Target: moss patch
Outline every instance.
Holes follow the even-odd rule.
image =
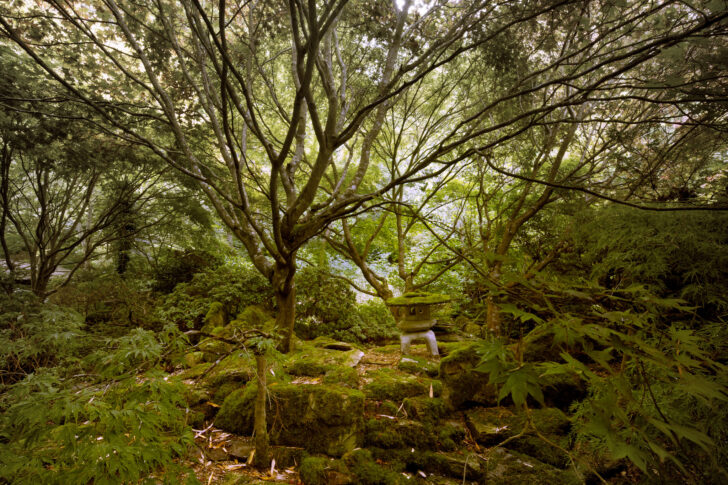
[[[446,295],[423,292],[409,292],[400,296],[388,299],[385,303],[390,306],[426,305],[440,304],[448,302],[452,299]]]
[[[318,348],[310,346],[303,346],[299,351],[288,356],[288,360],[285,366],[287,372],[292,375],[307,376],[317,376],[322,375],[335,367],[353,367],[360,361],[363,356],[363,352],[357,349],[346,351],[334,350]]]
[[[401,420],[392,420],[386,419],[371,419],[366,422],[365,442],[367,446],[386,448],[399,448],[434,449],[437,442],[436,434],[432,426],[423,424],[416,421],[403,419]]]
[[[526,483],[534,483],[546,485],[574,485],[582,483],[573,472],[556,468],[529,456],[501,448],[493,448],[487,455],[486,463],[484,467],[486,471],[485,476],[487,483],[496,483],[506,485],[520,485]]]
[[[326,371],[323,380],[324,384],[336,384],[354,389],[358,388],[359,384],[359,375],[356,369],[352,367],[333,367]]]
[[[398,485],[406,482],[406,478],[403,476],[376,463],[370,451],[365,449],[359,449],[351,452],[344,456],[343,460],[354,479],[354,483],[365,485]]]
[[[476,457],[461,453],[456,453],[412,450],[410,449],[386,450],[375,448],[371,450],[375,458],[393,462],[393,468],[398,463],[403,464],[405,469],[413,473],[421,470],[426,472],[444,475],[462,480],[464,470],[467,483],[482,480],[486,472],[481,460]],[[487,482],[491,483],[501,483],[499,482]],[[532,483],[540,483],[536,481]]]
[[[439,363],[410,355],[401,357],[397,367],[401,370],[409,373],[423,376],[436,377],[439,371]]]
[[[364,392],[369,399],[384,400],[388,399],[397,402],[399,402],[406,398],[421,395],[428,395],[432,385],[433,396],[439,396],[442,391],[442,386],[439,381],[421,377],[414,376],[391,369],[386,368],[370,371],[365,374],[365,378],[368,382],[364,386]]]
[[[445,415],[445,402],[440,398],[432,398],[421,396],[409,398],[404,400],[403,408],[409,418],[424,422],[431,423],[435,423]]]

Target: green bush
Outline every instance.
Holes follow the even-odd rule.
[[[266,279],[254,269],[231,266],[221,266],[214,270],[196,274],[190,282],[177,284],[174,291],[162,299],[158,307],[157,314],[158,318],[188,328],[199,328],[202,324],[205,316],[213,305],[221,304],[228,320],[250,305],[259,305],[270,308],[272,304],[272,288]]]
[[[0,370],[3,374],[2,383],[15,382],[43,367],[50,367],[58,365],[72,366],[79,353],[80,349],[92,343],[82,338],[86,335],[82,332],[83,318],[80,314],[70,309],[50,304],[44,304],[32,293],[19,292],[10,297],[0,293],[0,307],[4,308],[0,316]]]
[[[721,331],[709,325],[696,332],[673,318],[686,310],[679,301],[658,297],[639,285],[618,292],[595,287],[574,289],[570,295],[585,302],[582,312],[571,314],[552,306],[553,317],[540,324],[540,334],[554,351],[544,355],[541,361],[525,360],[520,353],[521,345],[510,345],[495,339],[482,342],[476,350],[482,359],[478,368],[497,389],[499,399],[509,398],[519,407],[527,406],[531,401],[544,403],[543,389],[552,377],[577,376],[588,384],[588,397],[572,407],[575,442],[586,444],[583,448],[601,451],[615,459],[627,458],[645,474],[645,478],[660,483],[723,483],[721,468],[728,464],[723,444],[728,434],[728,415],[723,410],[728,399],[728,369],[719,361],[721,349],[710,338],[717,333],[722,341]],[[522,317],[531,315],[512,306],[512,315]],[[663,315],[674,315],[669,322]]]
[[[317,268],[308,267],[299,271],[296,277],[297,293],[296,322],[295,331],[298,336],[305,339],[313,339],[320,336],[327,336],[347,342],[366,342],[379,341],[396,335],[395,321],[385,305],[379,302],[370,302],[358,307],[356,303],[356,296],[348,284],[343,280],[332,276],[327,272]]]
[[[104,337],[84,331],[82,315],[68,309],[43,303],[32,297],[19,294],[0,302],[7,311],[0,316],[0,356],[2,360],[3,386],[0,391],[0,483],[35,484],[95,483],[100,484],[132,483],[140,481],[178,483],[184,478],[194,482],[194,476],[174,463],[194,441],[191,430],[185,423],[184,385],[160,370],[168,354],[182,351],[186,343],[174,326],[169,326],[159,333],[138,328],[121,337]]]
[[[577,224],[578,229],[574,235],[577,248],[576,254],[581,254],[580,261],[575,263],[582,268],[591,268],[592,277],[608,288],[623,288],[635,284],[648,285],[650,289],[661,296],[684,299],[690,304],[698,307],[700,314],[709,319],[728,312],[728,230],[728,215],[717,212],[680,212],[658,213],[618,207],[587,213],[583,224]]]
[[[159,292],[166,293],[172,292],[178,284],[188,282],[192,280],[195,274],[214,269],[219,263],[216,257],[206,252],[194,250],[182,251],[170,250],[161,257],[158,260],[152,271],[152,276],[153,280],[152,289]]]

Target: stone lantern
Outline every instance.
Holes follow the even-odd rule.
[[[397,297],[386,300],[387,305],[393,308],[393,312],[398,321],[397,325],[401,332],[400,338],[402,354],[408,354],[412,340],[424,339],[431,356],[438,356],[438,351],[436,339],[432,328],[438,321],[431,316],[431,307],[438,304],[449,302],[450,298],[444,295],[421,292],[409,292]]]

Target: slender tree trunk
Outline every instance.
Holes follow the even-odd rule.
[[[500,335],[500,315],[498,306],[493,296],[493,292],[489,290],[489,294],[486,300],[487,307],[486,314],[486,327],[488,331],[495,335]],[[501,270],[500,262],[496,262],[495,267],[491,270],[490,275],[491,279],[494,283],[498,283],[500,276],[500,268]]]
[[[254,425],[255,441],[254,439],[255,452],[253,460],[253,466],[259,469],[267,468],[269,464],[269,439],[267,431],[266,401],[267,393],[267,364],[265,355],[257,353],[255,354],[257,375],[257,393],[255,401],[254,416]]]

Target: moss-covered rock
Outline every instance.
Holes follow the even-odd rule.
[[[222,356],[228,353],[233,349],[232,345],[217,339],[211,338],[207,338],[198,343],[198,349],[202,352],[204,362],[214,362]]]
[[[468,405],[477,404],[489,406],[497,406],[497,393],[494,386],[488,384],[488,375],[474,371],[480,360],[475,344],[466,344],[461,346],[442,359],[440,363],[439,376],[443,385],[443,398],[450,409],[458,409]]]
[[[223,303],[219,302],[212,302],[204,318],[204,324],[202,328],[202,331],[209,333],[216,327],[224,327],[227,323],[227,315]]]
[[[515,414],[511,409],[503,407],[493,407],[489,408],[475,408],[465,412],[466,423],[474,439],[479,443],[488,446],[497,444],[505,439],[520,433],[526,424],[527,418],[525,414]],[[568,433],[570,425],[569,419],[563,412],[556,408],[529,409],[529,411],[534,425],[539,432],[545,435],[564,435]]]
[[[514,429],[518,426],[515,414],[510,409],[503,407],[493,407],[491,408],[476,408],[465,412],[465,420],[473,438],[480,444],[487,446],[495,445],[521,431]]]
[[[509,449],[521,452],[553,466],[562,467],[566,466],[568,458],[566,454],[558,448],[568,449],[569,444],[566,435],[570,425],[568,418],[557,408],[543,408],[530,411],[533,424],[539,432],[546,440],[536,435],[533,429],[529,428],[524,435],[506,442],[504,446]],[[525,414],[515,414],[507,408],[497,407],[495,408],[481,408],[470,410],[465,413],[466,422],[474,439],[479,443],[486,446],[495,445],[521,433],[528,422]]]
[[[332,350],[347,351],[356,349],[357,345],[347,342],[343,342],[339,341],[327,336],[320,336],[310,341],[310,344],[318,348],[322,348]]]
[[[368,415],[382,415],[394,417],[400,415],[401,413],[400,405],[388,400],[381,401],[369,400],[365,400],[365,413]]]
[[[271,444],[302,447],[311,452],[324,453],[333,456],[339,456],[353,449],[363,441],[362,417],[364,404],[364,395],[359,391],[338,386],[275,384],[269,386],[270,400],[267,415]],[[215,421],[216,425],[224,430],[240,434],[251,434],[253,425],[253,406],[257,391],[254,381],[243,388],[232,392],[225,400]]]
[[[245,386],[230,393],[225,399],[215,419],[215,425],[223,430],[242,435],[246,435],[251,434],[253,429],[254,403],[257,392],[255,383],[251,382]]]
[[[205,415],[202,411],[187,409],[185,418],[186,420],[186,424],[195,429],[203,429],[205,421]]]
[[[430,398],[427,396],[415,396],[417,397],[406,398],[403,404],[403,408],[407,416],[413,419],[428,423],[435,423],[446,413],[444,400],[440,398]]]
[[[544,435],[548,442],[536,435],[529,434],[518,438],[509,442],[504,445],[508,449],[517,451],[542,462],[560,468],[566,468],[569,464],[569,460],[567,454],[562,449],[566,450],[569,446],[569,441],[567,437],[559,435]]]
[[[410,355],[408,355],[401,358],[398,364],[398,369],[412,374],[424,376],[435,377],[438,375],[439,369],[439,362],[435,362],[422,358],[417,357]]]
[[[462,479],[464,474],[467,483],[475,481],[479,484],[485,475],[485,470],[481,461],[474,455],[470,455],[463,453],[449,452],[422,451],[407,449],[399,449],[385,450],[378,448],[372,448],[373,457],[381,460],[392,462],[395,468],[398,462],[404,464],[405,469],[415,473],[419,470],[426,472]]]
[[[364,355],[362,351],[356,349],[345,351],[326,349],[309,346],[304,346],[296,352],[288,356],[288,361],[285,366],[287,372],[292,375],[309,376],[319,376],[336,367],[355,367]]]
[[[267,313],[265,309],[257,305],[251,305],[246,307],[236,316],[235,320],[245,323],[247,327],[254,328],[263,328],[273,317]]]
[[[465,438],[467,429],[461,422],[454,421],[444,423],[437,428],[437,438],[438,448],[443,451],[452,451],[458,448],[459,444],[461,444]]]
[[[331,365],[315,358],[311,357],[309,358],[299,358],[293,359],[286,367],[286,371],[290,374],[296,376],[312,376],[310,377],[320,376],[324,374],[330,369]]]
[[[397,402],[399,402],[406,398],[421,395],[429,395],[431,387],[434,398],[440,396],[442,389],[440,381],[427,378],[414,376],[392,369],[385,368],[367,372],[364,377],[367,382],[364,386],[364,392],[368,399],[384,400],[388,399]]]
[[[196,379],[203,375],[212,365],[212,363],[202,362],[188,369],[183,370],[179,375],[179,378],[183,380]]]
[[[532,457],[498,447],[488,451],[484,466],[486,483],[496,483],[504,485],[521,485],[525,483],[530,483],[542,485],[574,485],[583,483],[572,471],[562,470],[542,462]]]
[[[200,351],[196,351],[194,352],[190,352],[184,355],[183,361],[187,367],[191,368],[203,362],[204,362],[204,353]]]
[[[341,462],[324,457],[310,456],[303,459],[299,468],[299,477],[304,485],[329,485],[332,483],[351,483],[351,481],[345,482],[331,480],[337,475],[342,475],[346,476],[347,471]]]
[[[224,402],[225,398],[236,389],[240,388],[242,384],[237,382],[224,382],[220,385],[214,389],[214,393],[212,397],[213,401],[217,403],[221,403]]]
[[[242,350],[233,353],[225,357],[206,374],[201,383],[203,386],[213,390],[214,394],[216,389],[226,385],[241,386],[255,377],[255,362],[253,356]]]
[[[405,477],[395,472],[376,463],[370,451],[365,449],[357,449],[345,455],[342,459],[354,479],[354,483],[365,485],[399,485],[407,482]]]
[[[367,446],[371,446],[383,448],[396,448],[435,449],[437,440],[434,428],[430,425],[407,419],[394,420],[386,419],[371,419],[366,422],[365,430],[365,442]]]
[[[335,366],[326,371],[323,380],[324,384],[336,384],[354,389],[359,388],[359,375],[356,369],[352,367],[347,367]]]

